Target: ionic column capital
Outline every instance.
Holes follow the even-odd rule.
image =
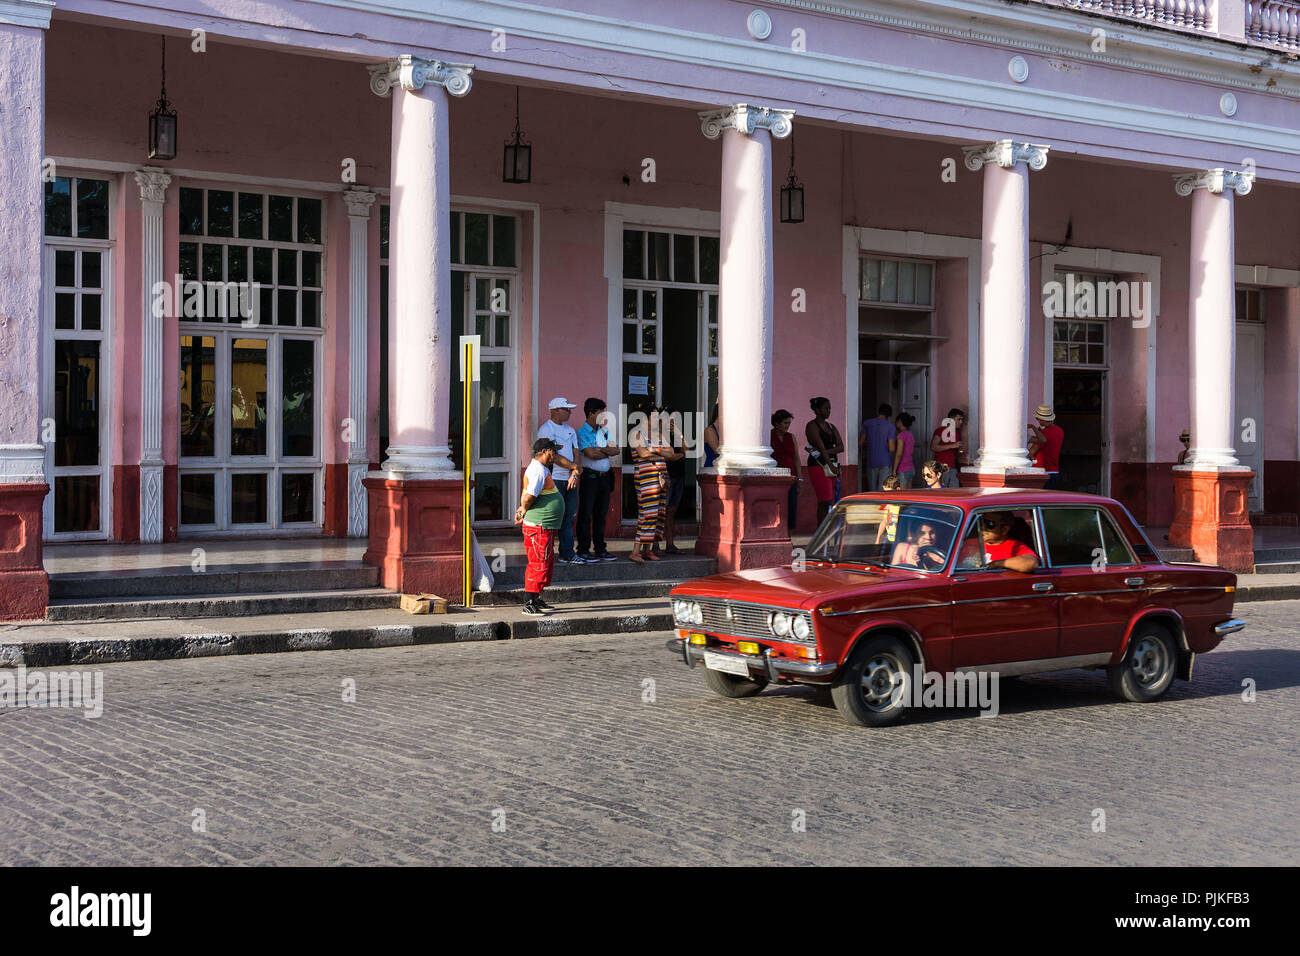
[[[1010,138],[962,148],[965,155],[965,166],[972,171],[980,171],[987,163],[994,163],[1003,168],[1012,168],[1018,163],[1024,162],[1032,170],[1040,170],[1045,167],[1050,146],[1042,144],[1015,141]]]
[[[1197,189],[1205,189],[1212,194],[1222,194],[1226,188],[1240,196],[1245,196],[1251,191],[1255,178],[1254,170],[1236,170],[1216,167],[1200,171],[1174,176],[1174,187],[1177,194],[1184,197],[1189,196]]]
[[[172,178],[164,169],[155,167],[142,167],[135,172],[135,178],[140,190],[141,202],[164,203],[166,198],[166,190]]]
[[[750,135],[757,129],[768,129],[774,138],[782,139],[790,135],[795,111],[770,108],[742,103],[720,109],[699,112],[703,134],[709,139],[717,139],[725,129],[734,129],[745,135]]]
[[[347,206],[348,216],[352,219],[368,220],[373,206],[376,200],[376,194],[372,192],[366,187],[354,186],[346,188],[343,192],[343,198]]]
[[[381,97],[389,96],[394,86],[400,86],[409,93],[419,90],[429,83],[443,85],[449,94],[460,97],[466,95],[471,89],[473,72],[475,68],[472,64],[460,64],[422,58],[409,54],[403,54],[397,58],[367,68],[371,75],[370,84],[371,91]]]

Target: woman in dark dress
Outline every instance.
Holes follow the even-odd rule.
[[[803,481],[803,467],[799,464],[797,447],[794,437],[789,430],[793,417],[792,413],[784,409],[779,409],[771,416],[772,428],[770,441],[777,467],[789,469],[793,479],[788,492],[788,531],[792,537],[796,526],[797,505],[800,487]]]
[[[819,527],[835,501],[839,474],[838,454],[843,453],[845,446],[837,428],[829,422],[831,403],[826,397],[815,397],[809,401],[815,417],[805,425],[808,456],[808,472],[818,500],[818,521]]]

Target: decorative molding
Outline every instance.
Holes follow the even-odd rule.
[[[366,537],[368,533],[368,495],[363,483],[368,471],[368,464],[364,462],[348,462],[348,536],[353,537]]]
[[[768,39],[772,32],[772,22],[769,14],[762,10],[756,9],[747,16],[747,28],[752,38],[761,41]]]
[[[1017,83],[1022,83],[1026,81],[1029,75],[1029,68],[1028,63],[1023,56],[1017,55],[1012,57],[1008,64],[1008,75]]]
[[[389,96],[393,87],[399,85],[408,92],[420,91],[428,82],[444,86],[449,94],[459,97],[465,96],[471,90],[474,65],[451,63],[438,60],[429,60],[409,54],[402,54],[397,58],[367,68],[371,75],[370,86],[372,92],[381,97]]]
[[[157,543],[163,541],[162,423],[164,367],[163,354],[163,316],[155,313],[153,289],[163,281],[164,259],[164,237],[163,214],[167,188],[171,181],[170,173],[155,167],[143,167],[134,173],[141,192],[141,362],[140,542]]]
[[[1217,167],[1192,173],[1176,175],[1174,189],[1179,196],[1190,196],[1195,190],[1203,188],[1214,194],[1222,194],[1226,188],[1240,196],[1245,196],[1251,191],[1255,178],[1254,172],[1250,170],[1234,170],[1221,167]]]
[[[790,135],[795,111],[771,108],[740,103],[726,108],[699,112],[703,133],[709,140],[717,139],[725,129],[734,129],[745,135],[751,135],[757,129],[768,129],[774,138],[783,139]]]
[[[49,28],[55,5],[51,0],[0,0],[0,24],[43,29]]]
[[[972,171],[980,171],[986,163],[994,162],[1002,168],[1011,168],[1019,162],[1024,162],[1033,170],[1041,170],[1045,167],[1050,146],[1003,139],[994,142],[972,146],[962,147],[965,157],[965,166]]]
[[[1237,97],[1232,92],[1226,92],[1219,98],[1220,110],[1225,116],[1230,117],[1236,114],[1238,107]]]
[[[155,167],[143,167],[135,171],[135,179],[140,189],[141,203],[153,203],[164,204],[166,197],[166,190],[172,180],[171,176],[166,170]]]
[[[368,220],[377,195],[364,186],[351,186],[343,191],[343,198],[347,206],[348,216],[353,219]]]
[[[46,452],[44,446],[37,444],[14,444],[12,445],[0,445],[0,484],[17,484],[45,482],[44,465]]]

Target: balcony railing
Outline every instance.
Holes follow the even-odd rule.
[[[1300,54],[1300,0],[1035,0],[1045,5],[1061,7],[1140,22],[1163,28],[1212,36],[1231,41],[1269,48],[1292,54]]]

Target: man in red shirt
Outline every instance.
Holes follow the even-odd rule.
[[[1031,435],[1027,451],[1034,461],[1034,466],[1046,469],[1048,476],[1044,489],[1053,489],[1058,487],[1059,471],[1059,459],[1064,437],[1063,429],[1055,423],[1055,415],[1051,405],[1043,404],[1036,409],[1035,415],[1038,423],[1028,425]]]
[[[932,434],[930,448],[934,461],[949,466],[942,478],[942,487],[958,487],[960,483],[958,473],[959,457],[965,453],[965,445],[962,432],[966,420],[965,412],[959,408],[953,408]]]
[[[1010,537],[1013,516],[1007,512],[995,512],[982,515],[979,520],[986,559],[985,569],[1004,569],[1030,574],[1038,567],[1039,561],[1034,551],[1023,543]]]

